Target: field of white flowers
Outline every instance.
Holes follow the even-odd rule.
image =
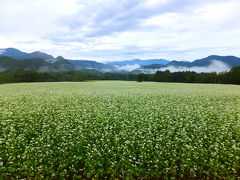
[[[102,179],[106,178],[135,179],[183,179],[206,178],[235,179],[240,177],[240,86],[232,85],[220,85],[157,83],[145,82],[141,83],[117,81],[95,81],[97,82],[63,83],[29,83],[0,85],[0,177],[8,179],[25,178],[63,178],[76,179],[89,178]]]

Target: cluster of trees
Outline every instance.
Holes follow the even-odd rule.
[[[17,70],[0,72],[0,83],[7,83],[28,82],[53,82],[70,81],[74,81],[79,82],[77,81],[96,80],[128,80],[137,81],[138,76],[136,75],[130,74],[126,74],[106,73],[103,74],[89,73],[77,71],[73,71],[53,72],[39,72],[31,70],[19,69]]]
[[[167,82],[175,82],[194,83],[210,83],[229,84],[240,84],[240,66],[232,68],[229,72],[217,73],[214,72],[210,73],[199,73],[187,71],[187,72],[171,72],[167,70],[165,71],[158,71],[154,74],[139,74],[138,77],[138,81],[148,81]]]
[[[53,72],[39,72],[31,70],[27,70],[21,69],[13,71],[6,71],[0,73],[0,83],[31,82],[50,82],[71,81],[75,81],[98,80],[118,80],[139,81],[137,82],[145,81],[168,82],[174,82],[197,83],[212,83],[235,84],[240,84],[240,66],[232,68],[230,72],[216,73],[208,73],[184,72],[171,72],[167,70],[165,71],[158,71],[154,74],[128,74],[106,73],[100,74],[86,73],[78,71]]]

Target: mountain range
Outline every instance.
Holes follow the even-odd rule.
[[[229,71],[233,67],[240,66],[240,58],[233,56],[224,56],[212,55],[202,59],[198,59],[192,62],[186,61],[181,61],[161,59],[153,59],[143,60],[137,59],[131,60],[115,61],[111,61],[104,63],[94,61],[86,60],[74,60],[66,59],[60,56],[56,57],[56,58],[51,55],[47,54],[43,52],[37,51],[31,53],[27,53],[14,48],[8,48],[4,49],[0,49],[0,71],[13,70],[20,69],[29,69],[38,71],[43,72],[49,72],[66,71],[75,70],[84,72],[97,73],[113,72],[116,73],[154,73],[159,70],[162,71],[169,70],[173,72],[178,71],[184,71],[207,72],[218,72]]]

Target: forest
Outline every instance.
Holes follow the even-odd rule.
[[[163,71],[158,71],[153,74],[130,74],[106,73],[98,74],[75,71],[51,72],[39,72],[31,70],[24,69],[20,69],[12,71],[8,71],[0,72],[0,83],[7,83],[30,82],[53,82],[72,81],[77,82],[81,81],[96,80],[117,80],[136,81],[140,82],[144,81],[161,82],[171,82],[194,83],[207,83],[230,84],[240,84],[240,66],[232,68],[229,72],[215,73],[216,72],[208,73],[198,73],[189,71],[183,72],[170,72],[169,70]]]

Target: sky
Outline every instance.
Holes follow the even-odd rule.
[[[41,51],[57,56],[61,55],[65,58],[70,59],[83,59],[94,60],[102,62],[119,60],[140,59],[157,59],[161,58],[171,60],[187,60],[191,61],[211,55],[231,55],[240,56],[240,0],[0,0],[0,48],[4,48],[13,47],[26,52]]]

